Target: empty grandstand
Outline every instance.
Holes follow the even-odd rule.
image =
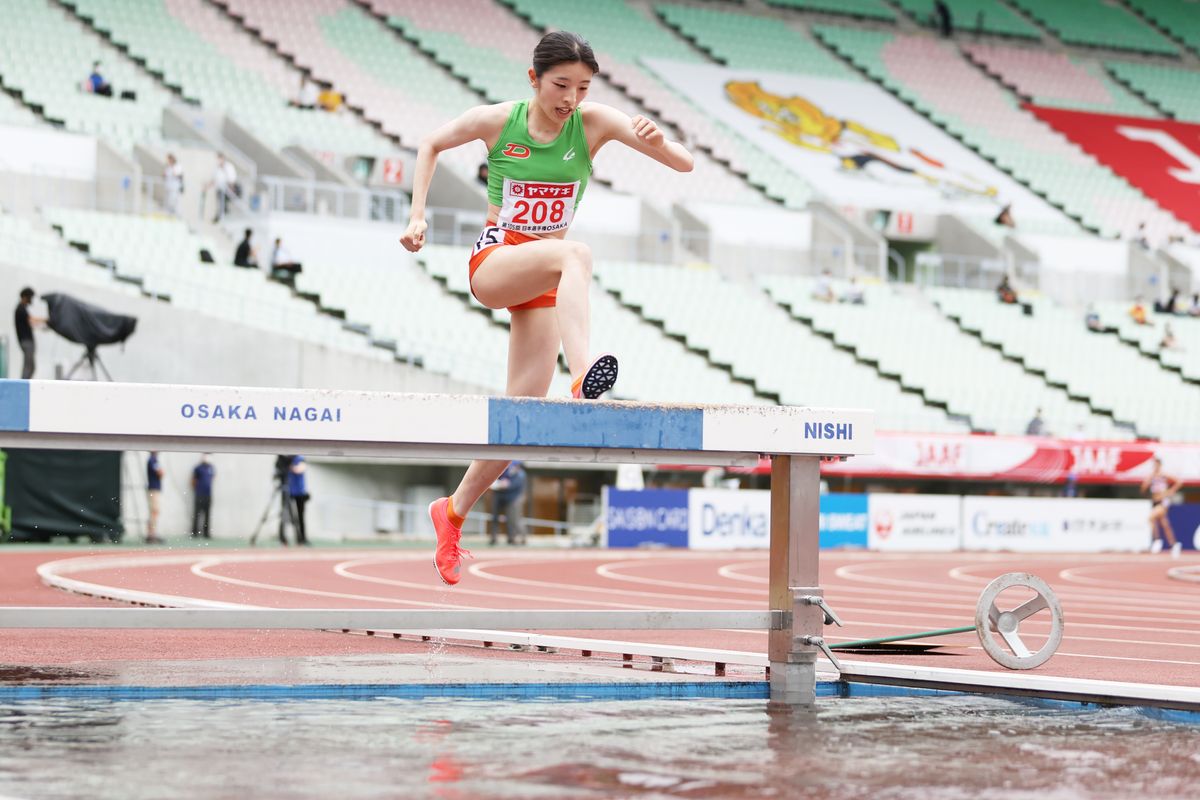
[[[484,146],[476,142],[443,155],[430,190],[428,244],[415,255],[401,248],[420,141],[464,109],[528,96],[530,53],[547,30],[576,30],[592,42],[601,67],[587,98],[655,121],[694,155],[694,170],[680,174],[624,148],[604,147],[572,235],[590,245],[592,343],[623,358],[614,399],[868,407],[892,433],[980,438],[1040,435],[1104,442],[1192,440],[1200,404],[1200,308],[1194,301],[1200,245],[1192,196],[1200,169],[1200,38],[1188,0],[956,0],[942,19],[931,0],[580,0],[0,0],[7,21],[0,33],[0,288],[28,280],[123,304],[155,321],[176,312],[189,326],[268,340],[286,371],[262,373],[278,384],[360,383],[374,387],[505,392],[511,313],[484,307],[472,295],[466,264],[485,219]],[[177,356],[122,359],[124,378],[155,381],[213,353],[191,337]],[[550,393],[568,395],[571,380],[561,359]],[[255,258],[232,263],[247,228]],[[219,154],[234,168],[227,184],[217,167]],[[114,91],[94,92],[93,72]],[[1140,295],[1146,319],[1129,315]],[[1015,296],[996,290],[1006,277]]]

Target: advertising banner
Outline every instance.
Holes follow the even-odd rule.
[[[906,216],[896,219],[897,231],[913,239],[920,219],[932,221],[937,214],[947,212],[992,219],[1008,203],[1017,219],[1060,219],[1058,211],[875,84],[860,81],[649,58],[643,62],[704,111],[817,187],[836,205],[849,208],[894,210]]]
[[[876,432],[873,454],[855,456],[847,460],[821,464],[822,474],[856,477],[957,479],[964,480],[1061,484],[1072,478],[1079,484],[1140,484],[1150,472],[1152,459],[1157,456],[1162,459],[1165,472],[1191,485],[1200,484],[1200,444],[1079,440],[1042,437]],[[733,468],[730,472],[751,471],[757,474],[770,474],[770,461],[764,458],[757,467],[744,470]]]
[[[770,491],[698,489],[689,492],[689,528],[688,545],[691,549],[714,550],[745,549],[768,549],[770,544]],[[859,494],[825,494],[820,497],[820,544],[822,548],[847,546],[865,548],[867,544],[867,496]]]
[[[1200,231],[1200,204],[1196,203],[1200,176],[1200,125],[1173,120],[1123,116],[1026,105],[1027,109],[1112,170],[1195,230]]]
[[[1182,543],[1183,550],[1200,550],[1200,504],[1190,503],[1171,506],[1168,510],[1168,518],[1177,540]]]
[[[1148,500],[1130,500],[969,496],[962,499],[963,549],[970,551],[1065,552],[1145,551],[1150,546],[1149,519],[1150,504]]]
[[[688,491],[682,489],[622,490],[605,487],[604,506],[608,547],[627,548],[651,545],[687,548],[688,544]]]
[[[938,552],[955,551],[961,548],[961,497],[947,495],[885,494],[870,494],[869,501],[870,526],[868,533],[868,547],[873,551],[902,552]]]

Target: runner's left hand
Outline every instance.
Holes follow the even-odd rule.
[[[633,129],[637,137],[653,147],[659,147],[663,145],[665,141],[665,135],[653,121],[640,115],[633,117],[631,121]]]

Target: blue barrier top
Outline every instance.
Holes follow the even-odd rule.
[[[0,380],[0,446],[92,449],[146,449],[266,453],[300,451],[312,454],[414,457],[534,457],[542,460],[658,463],[677,458],[686,463],[712,464],[755,463],[758,454],[846,456],[870,453],[874,442],[874,413],[866,410],[771,406],[694,405],[301,389],[284,389],[88,382]]]

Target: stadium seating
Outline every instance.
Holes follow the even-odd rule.
[[[1200,122],[1200,82],[1195,71],[1158,64],[1117,61],[1108,61],[1107,65],[1114,75],[1127,83],[1179,119],[1185,121]]]
[[[648,56],[687,62],[703,62],[703,58],[647,14],[621,0],[596,0],[586,3],[561,3],[556,0],[500,0],[527,19],[539,30],[562,29],[585,31],[597,54],[603,72],[611,82],[642,102],[653,113],[684,131],[688,140],[711,152],[717,160],[728,162],[735,171],[746,175],[748,181],[791,208],[804,208],[814,195],[814,191],[804,180],[758,148],[684,99],[641,61]]]
[[[656,9],[663,19],[720,61],[736,67],[804,73],[812,76],[856,80],[859,76],[799,30],[774,19],[722,10],[665,4],[657,4]]]
[[[1039,49],[989,44],[965,44],[962,49],[967,56],[1023,95],[1031,97],[1033,102],[1039,105],[1125,115],[1153,117],[1157,112],[1109,77],[1098,62]]]
[[[244,18],[246,25],[262,32],[264,38],[277,43],[280,50],[319,79],[333,83],[346,97],[348,104],[364,108],[366,117],[378,121],[385,132],[399,137],[404,145],[415,148],[423,136],[479,101],[477,96],[413,47],[396,36],[364,9],[343,0],[304,0],[302,13],[297,13],[298,4],[286,2],[223,2],[230,12]],[[445,154],[440,162],[464,176],[473,176],[484,152],[482,148],[466,147]]]
[[[62,239],[46,225],[39,226],[24,218],[0,212],[0,264],[13,264],[50,276],[133,295],[139,294],[140,290],[133,284],[117,281],[110,270],[88,263],[86,256],[79,251],[66,247]]]
[[[527,72],[539,34],[514,14],[489,0],[453,0],[431,6],[414,0],[376,0],[371,7],[388,18],[390,25],[480,92],[491,103],[531,96]],[[644,158],[622,147],[611,147],[596,159],[596,178],[612,182],[613,187],[665,205],[697,198],[755,204],[765,203],[762,195],[701,151],[695,153],[695,171],[683,176],[664,167],[647,164]],[[627,99],[601,79],[593,81],[587,98],[638,114]],[[460,21],[471,18],[480,27],[464,29]],[[446,118],[461,113],[465,106],[446,114]],[[244,0],[237,1],[247,5],[257,5]]]
[[[830,336],[836,344],[852,347],[859,358],[878,363],[881,372],[898,375],[901,385],[920,390],[928,400],[945,404],[950,413],[968,417],[977,430],[1005,434],[1020,434],[1039,407],[1050,430],[1060,434],[1081,430],[1096,438],[1112,438],[1120,434],[1109,419],[1091,414],[1086,404],[1070,400],[1064,390],[1053,388],[966,333],[932,307],[926,298],[886,286],[870,285],[864,286],[865,305],[821,302],[812,297],[814,282],[810,279],[768,275],[760,280],[770,295],[798,318],[810,320],[815,331]],[[979,296],[995,302],[994,296],[972,291],[969,296]],[[834,289],[840,295],[844,285]]]
[[[925,36],[895,35],[890,32],[820,25],[814,29],[821,38],[921,112],[992,159],[1003,168],[1107,237],[1129,234],[1136,221],[1145,220],[1152,237],[1161,241],[1183,230],[1183,225],[1125,182],[1023,110],[1012,95],[966,62],[952,45]]]
[[[145,59],[149,69],[161,71],[167,83],[180,86],[183,96],[199,102],[205,109],[227,113],[275,149],[298,143],[319,151],[349,154],[380,154],[392,151],[392,145],[366,124],[349,114],[329,114],[290,108],[286,103],[297,94],[300,75],[238,28],[219,10],[203,0],[69,0],[68,4],[133,55]]]
[[[161,142],[162,109],[170,100],[170,94],[117,52],[104,45],[78,21],[73,20],[63,9],[41,1],[17,0],[0,0],[0,14],[5,22],[0,27],[0,76],[8,89],[20,91],[25,103],[41,107],[44,117],[63,122],[69,131],[99,136],[127,154],[136,142],[151,144]],[[102,62],[101,73],[114,88],[115,98],[96,95],[83,90],[83,86],[96,59]],[[118,98],[122,91],[135,92],[137,101]]]
[[[881,0],[764,0],[769,5],[784,8],[821,12],[889,22],[895,21],[897,15]]]
[[[0,124],[19,125],[35,125],[39,123],[38,117],[28,108],[22,105],[8,94],[0,92]]]
[[[1093,409],[1110,411],[1116,420],[1135,424],[1138,435],[1168,439],[1190,438],[1200,412],[1200,387],[1188,384],[1112,336],[1087,330],[1081,314],[1058,306],[1046,299],[1035,300],[1033,316],[1025,316],[1017,306],[999,304],[991,293],[943,288],[930,291],[944,313],[958,320],[966,330],[979,331],[984,341],[998,345],[1006,355],[1021,359],[1028,369],[1044,371],[1047,381],[1066,386],[1071,395],[1086,398]]]
[[[595,274],[602,285],[619,296],[624,305],[639,308],[646,319],[661,324],[668,335],[683,337],[691,348],[706,352],[713,363],[728,365],[736,377],[754,381],[758,391],[778,395],[784,404],[876,408],[881,429],[965,432],[968,426],[947,416],[942,410],[925,405],[916,395],[902,390],[898,382],[881,377],[874,369],[859,362],[825,338],[798,324],[756,286],[726,280],[714,271],[619,262],[597,262]],[[720,323],[713,318],[715,310],[720,308]]]
[[[1097,303],[1096,309],[1105,325],[1116,329],[1121,340],[1137,348],[1143,355],[1156,360],[1168,369],[1177,370],[1187,381],[1200,382],[1200,318],[1162,313],[1152,313],[1148,318],[1149,324],[1141,325],[1135,323],[1128,313],[1131,303]],[[1176,340],[1175,347],[1164,349],[1161,345],[1168,325]],[[1184,300],[1190,304],[1191,300],[1185,296]]]
[[[1003,0],[954,0],[950,4],[953,26],[959,30],[980,31],[996,35],[1027,39],[1041,39],[1040,33],[1036,27],[1004,4]],[[895,0],[897,4],[920,22],[933,25],[934,0]]]
[[[594,352],[614,352],[621,358],[620,377],[614,396],[641,400],[669,402],[717,402],[748,403],[763,402],[747,384],[734,381],[728,373],[711,365],[701,356],[688,350],[680,343],[664,336],[660,330],[620,304],[596,282],[590,294]],[[466,263],[470,252],[464,247],[428,246],[418,257],[430,274],[445,282],[450,290],[478,309],[485,308],[470,295]],[[499,323],[507,324],[509,315],[505,309],[490,312]]]
[[[294,297],[288,287],[268,281],[260,271],[235,268],[226,263],[205,263],[200,260],[200,249],[216,250],[211,243],[196,237],[180,220],[59,208],[43,211],[47,221],[62,230],[65,241],[86,244],[90,257],[112,261],[117,278],[138,284],[144,292],[169,299],[174,304],[220,318],[286,334],[333,347],[367,352],[369,348],[363,337],[343,329],[340,320],[319,313],[312,304]]]
[[[1132,9],[1141,13],[1144,17],[1184,42],[1194,51],[1200,54],[1200,27],[1196,23],[1197,6],[1192,0],[1126,0]]]
[[[1119,5],[1087,0],[1055,0],[1049,3],[1042,0],[1010,0],[1013,4],[1038,20],[1065,43],[1119,49],[1166,55],[1178,55],[1178,49],[1167,39],[1132,13]]]

